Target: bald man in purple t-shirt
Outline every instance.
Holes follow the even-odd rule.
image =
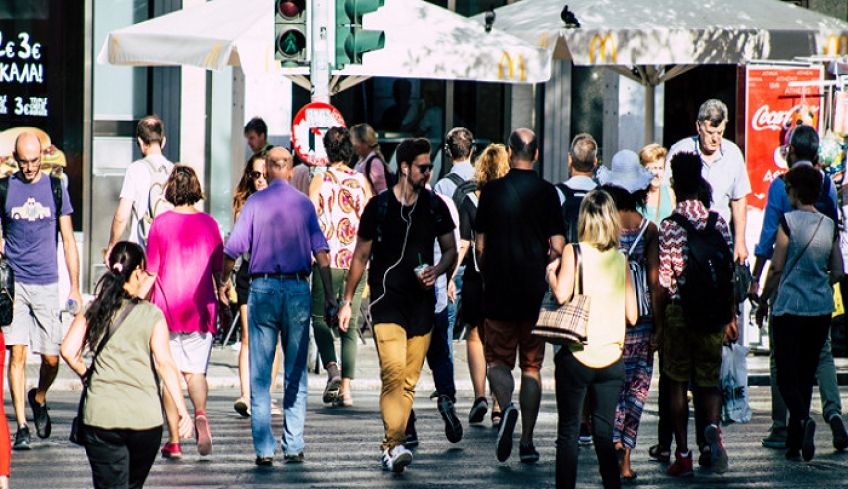
[[[286,462],[302,462],[304,446],[303,433],[307,400],[307,349],[312,304],[309,282],[313,256],[318,265],[325,291],[325,307],[328,315],[339,309],[333,292],[328,255],[329,246],[319,226],[315,209],[309,199],[289,184],[293,173],[291,154],[283,148],[275,147],[266,155],[266,170],[269,188],[251,195],[247,200],[224,248],[224,264],[218,298],[226,305],[229,301],[230,277],[237,257],[246,252],[251,252],[250,269],[251,282],[248,299],[251,405],[251,425],[257,465],[272,465],[276,442],[271,428],[270,399],[271,371],[278,335],[282,338],[285,367],[283,409],[285,414],[282,443]]]

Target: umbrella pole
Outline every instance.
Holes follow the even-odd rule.
[[[655,85],[648,83],[644,85],[645,89],[644,132],[644,141],[645,145],[649,144],[655,141],[655,124],[654,120],[655,116]]]

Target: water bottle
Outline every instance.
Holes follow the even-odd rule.
[[[63,311],[68,313],[72,315],[76,315],[79,310],[79,306],[77,302],[73,299],[69,299],[67,302],[66,307]]]

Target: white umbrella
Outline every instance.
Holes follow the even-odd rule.
[[[554,59],[570,59],[577,65],[605,66],[642,83],[646,88],[646,138],[653,140],[653,87],[699,64],[744,64],[753,60],[790,60],[796,57],[823,54],[845,54],[848,49],[848,23],[819,13],[775,0],[522,0],[497,9],[494,27],[548,50]],[[560,15],[566,3],[579,23],[579,27],[567,28]],[[484,22],[483,14],[473,17],[480,23]]]
[[[342,89],[371,76],[404,77],[515,83],[539,83],[550,79],[550,58],[546,51],[508,34],[494,30],[488,33],[476,22],[420,0],[389,0],[384,7],[364,17],[364,28],[384,30],[386,40],[384,49],[364,54],[362,66],[349,65],[333,75],[351,75],[349,81],[340,83],[336,89]],[[241,66],[246,75],[289,75],[299,84],[308,86],[308,81],[300,75],[309,74],[309,67],[283,68],[274,59],[273,0],[215,0],[110,32],[98,56],[98,62],[130,66],[185,65],[220,70],[228,65]]]

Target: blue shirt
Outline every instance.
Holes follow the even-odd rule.
[[[300,273],[308,275],[312,267],[312,256],[321,251],[329,251],[329,246],[319,225],[316,212],[312,202],[283,179],[272,180],[268,188],[252,195],[246,201],[224,248],[225,254],[234,259],[246,252],[251,252],[250,274],[274,273],[291,274]]]
[[[3,215],[9,220],[5,225],[5,250],[11,267],[15,274],[16,281],[27,284],[48,285],[58,282],[57,239],[57,214],[49,175],[42,173],[37,183],[27,183],[22,180],[19,172],[9,176],[9,186]],[[73,212],[67,189],[62,185],[62,215],[67,215]]]
[[[772,259],[780,218],[792,210],[785,188],[784,178],[776,178],[769,186],[767,201],[759,241],[755,247],[755,256]],[[824,214],[832,217],[837,215],[836,203],[837,199],[834,185],[828,184],[828,195],[832,209],[820,209],[820,200],[816,204],[817,209]],[[812,165],[807,161],[799,161],[794,165]]]

